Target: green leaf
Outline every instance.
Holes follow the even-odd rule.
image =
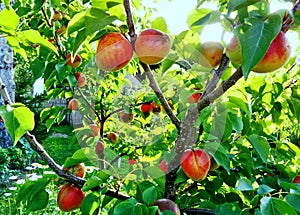
[[[15,53],[20,54],[20,56],[24,58],[27,61],[28,60],[26,52],[20,45],[18,37],[14,36],[7,36],[6,38],[8,43],[13,49]]]
[[[210,142],[205,145],[205,150],[214,158],[218,165],[220,165],[226,170],[229,175],[230,173],[230,161],[228,156],[228,152],[226,150],[220,143],[216,142]]]
[[[76,53],[80,48],[87,38],[87,35],[85,27],[84,29],[83,29],[79,31],[78,32],[76,36],[75,40],[74,44],[75,42],[72,52],[74,56]]]
[[[67,31],[69,35],[76,31],[82,30],[85,26],[85,13],[87,12],[83,11],[85,12],[81,12],[77,14],[72,18],[68,24],[68,26]]]
[[[300,199],[300,194],[298,193],[294,193],[296,194],[289,194],[286,196],[285,197],[285,201],[287,202],[295,209],[299,212],[300,212],[300,203],[299,205]]]
[[[45,190],[40,190],[39,192],[32,196],[30,200],[27,201],[27,212],[30,212],[43,209],[48,205],[49,195]]]
[[[263,184],[261,185],[260,185],[257,191],[258,194],[262,196],[266,194],[274,191],[275,190],[267,185]]]
[[[268,158],[270,151],[270,146],[266,138],[253,134],[247,137],[248,140],[252,145],[258,153],[265,164],[266,163],[268,162]]]
[[[148,167],[143,170],[151,177],[151,178],[155,180],[155,181],[160,187],[164,188],[165,180],[165,174],[160,168],[156,167]]]
[[[35,183],[34,181],[26,181],[25,184],[22,185],[17,195],[16,199],[16,203],[19,204],[23,201],[25,201],[29,198],[30,194],[30,192],[32,189]]]
[[[297,215],[297,212],[293,209],[291,205],[284,201],[277,198],[265,197],[261,199],[261,206],[260,204],[261,213],[265,215]]]
[[[98,186],[103,183],[103,180],[100,178],[96,176],[93,176],[87,180],[84,185],[82,189],[84,191],[88,191]]]
[[[229,100],[229,102],[233,104],[237,107],[244,111],[248,116],[251,116],[251,113],[250,113],[248,104],[246,103],[245,102],[242,98],[232,96],[228,96]]]
[[[266,21],[256,20],[252,20],[250,27],[247,23],[247,26],[243,25],[237,27],[234,33],[237,37],[241,45],[242,55],[242,67],[243,73],[245,78],[247,78],[249,73],[256,64],[259,63],[266,53],[271,43],[275,38],[278,34],[281,28],[282,20],[280,14],[272,14]],[[248,27],[246,31],[242,31],[244,27]]]
[[[236,189],[238,190],[245,191],[249,191],[253,190],[252,182],[248,179],[246,178],[242,178],[238,180]]]
[[[207,24],[212,24],[218,22],[220,19],[220,11],[213,11],[210,9],[205,8],[201,8],[201,9],[192,10],[188,16],[188,20],[187,21],[189,25],[191,28],[204,25]]]
[[[48,49],[53,51],[54,52],[58,55],[58,52],[56,47],[46,39],[42,37],[38,31],[30,29],[31,30],[27,30],[23,32],[22,33],[22,39],[29,42],[34,44],[38,44]]]
[[[155,187],[151,187],[147,189],[142,193],[142,198],[145,204],[150,205],[151,205],[157,200],[158,192],[157,194],[157,189]]]
[[[237,203],[227,203],[219,205],[218,205],[215,211],[216,215],[222,215],[226,214],[235,215],[239,215],[241,211],[241,210],[238,205]]]
[[[0,31],[4,30],[15,31],[17,27],[19,24],[19,17],[11,7],[8,9],[6,8],[1,11],[0,14]]]
[[[293,183],[290,183],[285,181],[279,181],[279,186],[287,190],[290,189],[296,190],[300,191],[299,185],[298,187],[297,184]]]
[[[241,9],[247,7],[260,1],[261,0],[230,0],[228,3],[228,13],[229,15],[232,11]]]
[[[46,68],[46,64],[45,60],[41,60],[43,59],[36,57],[38,58],[36,58],[31,62],[30,67],[31,72],[32,70],[33,75],[33,79],[34,81],[43,76],[43,74]]]
[[[44,177],[35,181],[28,181],[23,185],[18,193],[16,200],[18,203],[22,202],[26,203],[26,207],[28,212],[29,212],[42,209],[46,207],[48,203],[49,197],[48,193],[45,190],[46,186],[49,184],[53,177],[53,175],[44,175]]]
[[[296,19],[294,19],[298,26],[299,24],[300,26],[300,10],[297,10],[295,14],[294,13],[294,18]]]
[[[58,78],[60,82],[63,82],[68,75],[70,75],[70,70],[68,70],[68,68],[70,69],[70,67],[64,66],[66,65],[65,62],[60,63],[55,65],[56,70],[58,73]]]
[[[1,106],[0,109],[0,114],[3,119],[4,119],[4,123],[6,128],[13,140],[14,144],[16,144],[21,137],[27,132],[33,130],[33,129],[35,125],[34,117],[34,113],[30,111],[31,110],[26,107],[22,105],[18,107],[13,107],[9,105],[5,106]]]
[[[152,21],[151,26],[152,28],[160,30],[167,33],[169,32],[168,30],[168,26],[164,18],[162,17],[158,17]]]
[[[92,34],[100,30],[110,24],[114,21],[118,19],[117,18],[116,16],[107,16],[106,12],[105,11],[94,8],[90,8],[92,9],[87,10],[85,16],[85,22],[86,32],[87,36]]]
[[[87,148],[82,148],[76,151],[72,156],[67,158],[64,163],[64,168],[69,168],[67,167],[73,166],[79,163],[89,161],[91,160],[89,159],[91,155],[95,154],[93,150],[89,147],[85,147]],[[90,156],[87,156],[88,155]]]
[[[126,200],[122,202],[115,206],[117,207],[114,208],[114,213],[112,214],[117,215],[122,215],[126,214],[129,215],[133,215],[134,210],[136,201],[133,199],[130,199]]]
[[[135,197],[137,201],[142,202],[143,202],[143,192],[149,188],[153,187],[155,185],[147,181],[142,181],[138,183],[137,186],[136,195]]]
[[[89,194],[83,199],[83,200],[82,204],[80,208],[82,212],[82,214],[87,215],[93,215],[96,210],[100,205],[100,196],[94,192]]]
[[[176,61],[177,59],[178,61],[178,55],[174,53],[170,53],[162,63],[162,73],[166,72]]]
[[[34,0],[34,9],[35,11],[39,11],[45,2],[47,0]]]
[[[42,120],[48,119],[46,121],[46,126],[48,131],[49,131],[53,124],[59,117],[62,113],[60,112],[65,108],[62,106],[53,106],[51,109],[47,108],[46,108],[42,111],[40,115]],[[61,90],[57,89],[57,92],[60,93],[60,91]]]
[[[106,3],[106,1],[100,0],[92,0],[92,4],[91,2],[93,8],[97,8],[103,10],[107,10],[108,9]]]
[[[61,8],[62,8],[61,1],[59,0],[51,0],[49,1],[51,6],[54,8],[58,7]]]
[[[141,6],[141,0],[132,0],[132,3],[135,8],[139,11]]]
[[[242,131],[243,127],[243,123],[242,118],[233,113],[229,112],[228,111],[229,118],[231,122],[233,129],[239,133]]]
[[[188,180],[188,178],[184,172],[183,172],[182,168],[179,168],[178,173],[177,171],[177,176],[175,182],[175,184],[178,184],[184,182]]]

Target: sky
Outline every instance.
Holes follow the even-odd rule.
[[[158,3],[153,3],[153,0],[148,0],[143,2],[143,4],[151,6],[157,8],[157,13],[152,16],[155,18],[161,16],[165,18],[167,23],[169,27],[170,32],[175,35],[189,28],[186,21],[188,15],[193,9],[197,5],[197,0],[172,0],[171,2],[167,0],[159,0]],[[220,24],[215,24],[211,25],[206,25],[205,29],[201,35],[201,42],[210,41],[219,41],[221,38],[221,34],[222,30]],[[280,2],[277,0],[271,0],[270,7],[271,13],[281,9],[291,9],[293,4],[284,2],[284,3]],[[201,6],[203,8],[209,8],[215,10],[217,10],[216,3],[206,3]],[[229,42],[232,35],[228,33],[224,38],[225,42]],[[287,32],[291,35],[287,35],[293,40],[297,38],[295,32],[294,34]],[[206,2],[211,2],[210,0]]]

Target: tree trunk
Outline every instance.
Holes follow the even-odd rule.
[[[14,72],[14,65],[13,52],[12,48],[8,45],[5,37],[0,37],[0,76],[5,85],[6,88],[13,103],[15,102],[15,91]],[[0,119],[0,147],[5,148],[6,148],[13,145],[12,139],[4,126],[4,124]],[[4,9],[4,4],[0,2],[0,11]],[[4,105],[4,102],[0,95],[0,106]],[[12,7],[14,1],[10,1]]]

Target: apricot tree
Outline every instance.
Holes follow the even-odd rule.
[[[7,6],[0,14],[0,31],[14,50],[17,58],[25,60],[34,80],[44,78],[48,99],[57,98],[71,101],[70,107],[53,106],[42,111],[39,116],[49,130],[55,124],[61,123],[67,115],[75,111],[82,115],[82,120],[74,125],[74,132],[81,147],[72,157],[67,158],[63,166],[58,165],[48,154],[30,131],[34,129],[34,115],[27,107],[19,103],[12,104],[1,80],[1,94],[7,105],[0,107],[0,114],[14,142],[24,135],[33,148],[57,175],[46,175],[38,181],[28,181],[22,186],[16,201],[26,204],[29,212],[46,208],[48,201],[47,185],[58,176],[63,179],[58,202],[60,208],[65,211],[76,209],[83,214],[157,214],[159,208],[170,208],[173,213],[192,214],[299,214],[300,186],[292,181],[299,173],[299,98],[299,40],[275,44],[277,36],[299,31],[299,16],[300,0],[294,1],[290,9],[270,13],[270,2],[265,0],[253,1],[215,1],[219,10],[203,8],[204,1],[198,1],[194,9],[186,19],[190,29],[172,36],[163,17],[153,19],[141,0],[82,0],[16,1],[13,7]],[[207,54],[201,56],[203,45],[199,38],[205,26],[217,22],[222,24],[224,33],[231,32],[237,42],[223,54],[218,66],[214,68],[202,66]],[[79,163],[89,163],[96,167],[94,172],[82,178],[72,171]],[[266,54],[270,56],[260,72],[280,63],[280,69],[276,66],[270,74],[256,74],[252,70],[265,59]],[[67,197],[76,195],[76,204],[72,205]],[[226,47],[226,41],[216,41],[210,44],[216,44]],[[171,205],[156,206],[159,199]],[[166,210],[159,214],[173,214]],[[218,50],[222,48],[210,47]]]

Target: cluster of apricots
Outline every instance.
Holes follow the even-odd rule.
[[[112,32],[105,35],[99,41],[95,57],[97,66],[102,70],[107,71],[116,71],[125,67],[131,61],[134,51],[140,62],[151,65],[160,63],[168,54],[171,48],[171,41],[169,36],[163,32],[155,29],[146,29],[140,33],[132,45],[120,32]],[[205,179],[209,171],[216,170],[219,166],[212,156],[202,149],[186,149],[181,156],[181,167],[184,173],[191,179],[195,181],[200,181]],[[280,32],[272,42],[267,52],[263,58],[252,70],[259,73],[266,73],[274,71],[283,66],[289,58],[291,51],[291,47],[284,33]],[[218,42],[204,42],[199,53],[199,64],[207,68],[214,68],[220,65],[224,52],[224,46]],[[64,211],[69,211],[78,208],[81,204],[84,194],[81,189],[69,183],[60,190],[58,197],[58,204],[60,209]],[[225,53],[232,63],[238,65],[242,63],[241,47],[237,38],[234,36],[225,49]],[[179,215],[180,211],[177,205],[172,201],[168,199],[159,199],[153,205],[157,206],[160,211],[169,210]],[[143,103],[140,108],[141,112],[145,114],[152,112],[156,114],[160,113],[162,109],[161,105],[152,101]],[[77,68],[81,64],[82,60],[78,53],[73,59],[69,53],[65,62],[73,68]],[[199,88],[192,88],[193,91],[187,99],[187,103],[193,104],[198,102],[201,97],[201,93]],[[133,113],[124,109],[120,113],[120,119],[127,124],[133,120]],[[84,177],[84,166],[77,166],[65,169],[80,177]],[[104,151],[104,144],[100,139],[96,145],[94,150],[100,159]],[[78,87],[83,87],[86,83],[86,78],[84,74],[77,72],[75,76],[78,83]],[[91,136],[98,136],[100,131],[100,126],[96,124],[90,124]],[[79,101],[74,98],[69,101],[69,109],[74,111],[78,110]],[[118,140],[118,135],[113,132],[109,132],[106,136],[111,143],[116,143]],[[166,160],[162,160],[159,167],[166,175],[168,171],[168,165]],[[53,21],[62,19],[60,13],[54,13],[53,17]],[[128,161],[130,165],[134,165],[137,161],[131,158]],[[300,183],[300,175],[294,179],[294,183]],[[169,105],[173,109],[172,103],[168,101]]]
[[[156,29],[146,29],[140,33],[133,45],[120,33],[116,32],[112,32],[105,35],[99,42],[96,54],[96,62],[99,68],[106,71],[115,71],[120,69],[127,65],[132,58],[134,50],[140,62],[151,65],[156,64],[162,61],[169,53],[171,46],[171,41],[168,35]],[[274,71],[284,65],[289,58],[291,51],[291,47],[284,33],[280,32],[272,42],[267,52],[264,57],[253,69],[253,71],[261,73],[266,73]],[[224,46],[218,42],[211,41],[203,43],[199,52],[199,63],[203,66],[209,68],[214,68],[221,64],[220,63],[224,52]],[[234,64],[241,64],[242,55],[241,52],[241,47],[237,38],[233,37],[229,44],[227,45],[225,53]]]

